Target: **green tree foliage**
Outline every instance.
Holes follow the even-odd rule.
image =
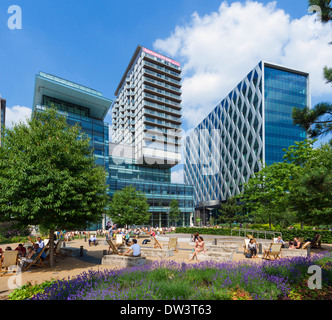
[[[332,218],[332,149],[330,145],[326,144],[315,150],[311,146],[311,157],[304,162],[294,170],[291,179],[289,190],[286,197],[289,209],[295,213],[299,221],[319,224],[332,224]],[[289,150],[284,157],[286,161],[292,161],[294,158],[294,152]],[[301,150],[306,148],[305,144],[299,144],[297,150],[298,154]]]
[[[332,68],[329,68],[325,66],[323,70],[324,74],[324,77],[326,81],[326,83],[332,83]],[[332,42],[329,43],[332,44]]]
[[[149,222],[151,215],[152,214],[148,211],[149,205],[145,196],[142,192],[138,191],[132,186],[128,186],[123,189],[116,191],[110,203],[109,210],[109,215],[113,222],[123,226],[126,225],[139,225],[144,224]]]
[[[232,222],[238,222],[240,216],[238,215],[241,211],[243,207],[237,204],[237,199],[234,197],[230,197],[232,198],[227,199],[227,201],[220,206],[222,207],[218,210],[220,214],[218,218],[218,222],[223,222],[227,223],[231,226]]]
[[[332,132],[332,104],[325,102],[323,102],[318,104],[313,108],[306,107],[302,109],[298,108],[294,108],[292,114],[294,124],[300,126],[305,129],[311,138],[315,138],[326,135]]]
[[[254,174],[244,186],[244,192],[240,195],[248,208],[249,212],[254,212],[255,214],[254,218],[255,222],[264,222],[268,221],[270,227],[280,211],[285,211],[286,207],[284,201],[282,200],[289,187],[290,180],[289,179],[292,173],[293,166],[291,163],[275,163],[269,166],[265,166],[262,170]]]
[[[171,222],[175,225],[179,220],[180,219],[181,211],[179,208],[179,205],[177,200],[176,199],[172,199],[169,206],[169,218]]]
[[[37,225],[50,231],[50,261],[53,266],[53,242],[55,230],[83,228],[90,222],[96,222],[101,218],[108,201],[105,169],[96,164],[87,137],[83,134],[78,126],[71,126],[67,124],[65,117],[59,115],[55,108],[48,108],[45,112],[35,112],[27,124],[21,123],[16,125],[11,129],[6,129],[2,141],[2,146],[0,150],[0,217],[1,221],[15,221],[24,226]]]
[[[292,146],[285,150],[284,161],[267,166],[253,176],[244,187],[244,191],[240,196],[250,210],[256,214],[257,222],[280,223],[285,226],[287,223],[293,223],[295,218],[297,222],[317,223],[324,223],[329,224],[332,222],[331,215],[332,201],[331,194],[332,187],[331,183],[332,175],[332,148],[328,144],[324,145],[320,148],[314,149],[313,146],[314,141],[306,140],[302,142],[297,142]]]

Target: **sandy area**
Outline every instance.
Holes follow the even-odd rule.
[[[32,284],[41,283],[47,280],[56,279],[62,279],[75,276],[91,269],[94,270],[100,270],[112,268],[112,266],[101,265],[100,261],[103,255],[103,250],[108,250],[108,245],[100,244],[96,246],[89,246],[88,242],[82,239],[66,242],[66,246],[79,248],[81,246],[88,251],[85,256],[81,258],[68,257],[56,259],[55,267],[51,268],[47,266],[44,268],[34,267],[21,274],[21,285],[31,281]],[[193,263],[197,263],[197,261],[189,261],[188,256],[194,246],[188,243],[190,242],[179,242],[179,248],[178,252],[168,259],[178,262]],[[6,297],[12,290],[9,286],[11,276],[4,276],[0,278],[0,299],[6,299]],[[249,260],[245,258],[240,245],[237,253],[233,254],[233,261]],[[264,260],[260,258],[250,259],[250,260],[259,263]],[[158,258],[147,257],[148,263],[158,259]],[[14,249],[17,247],[17,244],[8,244]],[[137,243],[141,244],[144,239],[139,238]],[[153,242],[153,241],[148,244],[144,247],[151,247]],[[0,245],[3,250],[9,245]],[[161,244],[167,244],[167,242],[160,241]],[[207,241],[212,241],[212,239],[204,239]]]

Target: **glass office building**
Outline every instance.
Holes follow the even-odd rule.
[[[282,149],[294,144],[295,141],[301,141],[305,139],[306,133],[301,127],[293,125],[292,112],[293,107],[302,108],[309,105],[308,84],[308,75],[301,73],[291,72],[283,69],[279,69],[272,66],[266,65],[264,71],[264,79],[265,127],[265,163],[269,165],[275,162],[281,162],[284,154]]]
[[[303,141],[306,137],[305,130],[293,124],[292,111],[294,107],[303,108],[310,105],[309,77],[307,73],[267,62],[261,61],[193,131],[187,138],[184,149],[185,167],[184,165],[185,184],[195,185],[195,200],[196,214],[206,217],[208,207],[211,211],[230,197],[239,194],[242,190],[243,184],[247,182],[252,174],[262,169],[261,161],[268,165],[282,160],[284,147],[286,149],[296,141]]]
[[[139,191],[145,194],[148,203],[150,207],[148,211],[152,214],[149,224],[153,226],[157,225],[163,227],[172,225],[168,215],[170,207],[170,203],[173,199],[177,200],[181,214],[177,226],[190,226],[193,222],[194,205],[193,196],[194,190],[193,186],[188,185],[171,183],[171,174],[170,169],[162,168],[154,166],[143,166],[137,163],[134,157],[134,149],[132,146],[110,143],[110,187],[111,197],[117,190],[121,190],[127,186],[133,186]]]
[[[108,184],[109,182],[109,125],[104,120],[112,104],[112,100],[104,97],[101,92],[95,90],[44,72],[40,72],[36,77],[33,106],[33,111],[43,111],[46,107],[55,106],[60,114],[62,114],[66,117],[68,124],[74,125],[78,124],[89,137],[91,147],[96,158],[96,163],[105,167],[106,174],[108,175]],[[92,229],[101,229],[105,224],[105,217],[101,217],[101,222],[97,225],[92,227]]]

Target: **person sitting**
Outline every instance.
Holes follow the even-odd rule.
[[[257,258],[257,244],[253,238],[251,238],[248,244],[248,250],[250,251],[252,259],[253,258]]]
[[[19,251],[19,256],[24,257],[26,256],[26,248],[22,245],[24,244],[19,244],[17,248],[15,250]]]
[[[89,241],[89,245],[90,247],[92,242],[96,247],[96,237],[93,233],[90,237]]]
[[[192,256],[189,260],[194,260],[195,255],[197,260],[198,261],[199,261],[198,258],[198,253],[204,251],[204,243],[205,245],[203,238],[200,236],[199,236],[195,244],[195,247],[194,252]]]
[[[130,234],[128,230],[124,238],[126,246],[127,245],[128,245],[130,238]]]
[[[34,250],[37,254],[38,255],[42,249],[42,247],[41,249],[37,243],[34,243],[33,248]],[[45,252],[42,252],[41,257],[43,259],[47,258],[46,257],[46,256]]]
[[[27,248],[27,252],[26,257],[22,258],[20,262],[19,267],[22,269],[25,263],[30,263],[36,258],[38,254],[31,245]]]
[[[296,236],[295,238],[294,236],[294,241],[290,241],[289,244],[289,246],[290,244],[289,249],[300,249],[301,247],[301,243]]]
[[[283,241],[281,236],[279,236],[275,239],[274,243],[281,243],[282,244],[282,248],[285,248],[285,242]]]
[[[197,232],[195,232],[193,236],[193,240],[191,241],[196,242],[199,236],[199,233]]]
[[[120,255],[131,256],[135,257],[139,257],[141,256],[141,252],[140,247],[137,243],[137,240],[135,239],[131,240],[133,241],[133,245],[131,245],[131,247],[123,254],[120,253]]]
[[[44,248],[45,245],[43,240],[42,240],[40,236],[39,238],[38,236],[37,241],[36,243],[40,246],[38,247],[42,249],[43,248]]]

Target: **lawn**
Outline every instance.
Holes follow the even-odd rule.
[[[143,267],[129,268],[131,269],[87,271],[72,279],[56,280],[37,286],[26,285],[11,294],[10,299],[53,300],[290,300],[330,300],[332,284],[332,254],[327,252],[307,258],[301,257],[280,259],[276,261],[265,261],[260,264],[249,262],[230,262],[224,263],[202,262],[194,264],[177,263],[173,261],[156,261]],[[307,283],[309,277],[308,268],[312,265],[320,266],[322,271],[322,289],[309,289]]]

